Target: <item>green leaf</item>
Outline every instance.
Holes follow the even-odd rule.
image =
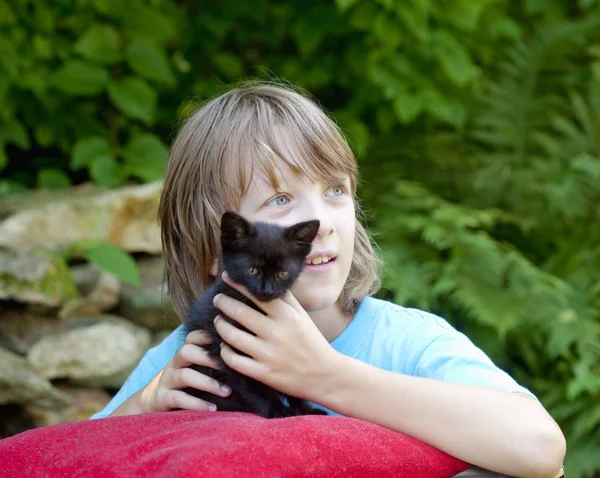
[[[148,133],[135,136],[123,151],[123,155],[125,159],[125,164],[130,172],[144,181],[152,181],[162,178],[167,164],[169,154],[169,150],[157,136]]]
[[[370,136],[369,128],[357,116],[350,112],[340,112],[336,114],[336,119],[345,136],[348,140],[357,157],[363,155],[367,152]]]
[[[76,171],[87,167],[91,166],[96,158],[100,156],[112,155],[110,142],[106,139],[101,137],[92,137],[90,138],[85,138],[78,141],[73,149],[71,160],[71,168]]]
[[[344,12],[351,8],[354,5],[360,1],[358,0],[335,0],[335,3],[339,11]]]
[[[100,13],[104,16],[111,18],[118,18],[125,17],[128,12],[131,12],[131,7],[128,2],[124,2],[120,0],[92,0],[92,4],[96,11]]]
[[[109,79],[108,72],[101,68],[80,60],[71,60],[62,66],[54,75],[52,79],[53,85],[60,90],[72,96],[92,96],[101,92],[108,83]]]
[[[13,181],[7,180],[0,180],[0,198],[3,198],[9,196],[26,193],[29,190],[25,186],[19,183]],[[0,158],[2,155],[3,150],[0,150]]]
[[[131,39],[146,39],[157,43],[162,44],[176,40],[179,37],[177,33],[178,29],[174,18],[165,14],[155,7],[140,7],[139,4],[129,8],[124,20],[124,28],[126,36]]]
[[[3,126],[3,127],[0,131],[0,136],[4,141],[6,143],[12,143],[24,150],[29,150],[31,145],[27,131],[21,122],[16,119],[13,119]]]
[[[352,11],[349,15],[348,23],[353,28],[361,31],[370,30],[378,9],[376,5],[372,2],[362,2],[355,8]]]
[[[302,18],[301,21],[297,21],[293,30],[293,35],[299,51],[301,55],[305,58],[315,53],[319,45],[325,37],[326,30],[322,29],[315,29],[314,21],[310,18]]]
[[[74,47],[75,51],[85,58],[94,61],[104,64],[111,64],[117,62],[120,58],[120,40],[118,31],[113,27],[109,25],[92,25],[82,36],[77,42]]]
[[[159,47],[147,40],[134,40],[128,47],[126,51],[126,60],[134,71],[147,79],[171,86],[175,84],[175,78],[166,55]]]
[[[90,166],[90,175],[96,184],[106,188],[114,187],[122,183],[126,178],[126,172],[122,166],[117,161],[113,154],[104,154],[95,157]]]
[[[437,32],[435,39],[436,39],[434,52],[444,71],[449,78],[458,86],[464,86],[474,78],[475,74],[475,68],[472,62],[469,54],[455,38],[446,32]]]
[[[144,81],[138,78],[130,77],[118,82],[114,82],[110,83],[108,89],[109,97],[122,112],[132,118],[140,120],[148,124],[152,124],[156,108],[157,98],[157,92]]]
[[[398,119],[405,124],[409,123],[415,119],[419,115],[423,108],[423,99],[421,95],[409,92],[406,88],[402,88],[397,91],[397,93],[393,103],[394,110]]]
[[[8,158],[4,149],[4,145],[0,143],[0,171],[1,171],[7,166],[8,162]]]
[[[70,178],[62,171],[55,169],[42,169],[38,171],[37,180],[37,184],[38,188],[49,189],[59,189],[68,187],[72,185]]]
[[[237,78],[241,76],[243,72],[243,65],[240,59],[236,56],[232,54],[225,52],[220,52],[217,54],[213,55],[211,59],[215,65],[219,70],[227,75],[231,78]]]
[[[101,241],[90,241],[81,244],[79,246],[85,259],[100,269],[114,275],[123,282],[135,285],[140,285],[140,275],[138,267],[135,261],[131,255],[125,251],[107,242]]]
[[[464,105],[460,102],[446,97],[437,91],[433,90],[429,90],[424,94],[425,102],[425,106],[427,110],[431,115],[439,120],[455,126],[459,128],[463,126],[467,118],[467,112]]]
[[[373,32],[381,44],[392,50],[398,47],[401,43],[403,39],[402,30],[402,25],[397,20],[386,13],[382,12],[375,18],[373,25]]]
[[[55,139],[55,130],[52,124],[42,123],[37,125],[34,129],[33,134],[35,139],[40,146],[45,147],[50,146]]]

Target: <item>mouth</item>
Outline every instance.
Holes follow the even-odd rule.
[[[318,255],[316,256],[308,257],[305,262],[303,270],[316,271],[325,271],[329,270],[333,268],[336,260],[336,256],[330,255]]]
[[[336,260],[336,256],[330,253],[323,253],[321,254],[315,254],[308,256],[305,262],[305,265],[311,266],[311,265],[315,266],[328,263]]]

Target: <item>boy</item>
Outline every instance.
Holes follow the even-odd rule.
[[[222,349],[222,358],[230,367],[290,395],[306,399],[337,414],[364,419],[414,437],[474,465],[515,476],[552,477],[558,473],[566,450],[563,434],[535,397],[492,363],[481,351],[440,317],[371,298],[378,288],[377,261],[368,234],[360,223],[356,192],[357,170],[355,158],[337,127],[314,102],[295,92],[278,86],[260,85],[232,90],[208,102],[185,123],[173,146],[159,209],[168,287],[178,316],[185,322],[188,306],[218,274],[220,217],[227,210],[234,210],[251,221],[268,221],[286,225],[312,219],[320,220],[320,229],[300,278],[284,298],[259,304],[266,316],[226,296],[215,297],[217,308],[255,334],[249,334],[216,317],[217,332],[227,344]],[[158,346],[150,350],[106,409],[94,417],[164,411],[171,409],[215,410],[213,405],[184,393],[182,389],[191,386],[223,397],[231,393],[215,381],[187,367],[191,364],[214,366],[199,346],[207,339],[198,331],[183,337],[181,326]],[[229,345],[249,355],[238,356]]]

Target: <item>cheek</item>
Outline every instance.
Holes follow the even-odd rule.
[[[342,248],[346,254],[349,250],[351,254],[354,249],[354,247],[356,232],[356,220],[353,216],[352,219],[347,219],[339,223],[337,231],[339,235]]]

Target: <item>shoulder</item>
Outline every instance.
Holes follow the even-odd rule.
[[[465,335],[457,330],[444,319],[434,314],[416,309],[407,308],[388,302],[370,298],[368,308],[379,310],[377,322],[373,335],[372,349],[384,350],[378,360],[390,370],[410,375],[472,385],[488,387],[523,393],[535,398],[531,392],[521,386],[503,370],[496,366],[488,356]]]
[[[397,371],[402,373],[413,374],[415,368],[420,357],[430,344],[443,334],[462,335],[451,326],[446,320],[433,314],[416,309],[403,307],[388,301],[367,297],[363,301],[355,317],[345,333],[347,338],[352,337],[356,345],[353,349],[346,350],[347,354],[368,362],[381,368]]]
[[[377,312],[376,329],[386,334],[389,340],[409,340],[414,348],[425,348],[435,339],[444,334],[448,334],[460,337],[465,337],[453,327],[444,319],[432,313],[413,308],[407,308],[391,302],[368,297],[366,305],[369,309]]]

